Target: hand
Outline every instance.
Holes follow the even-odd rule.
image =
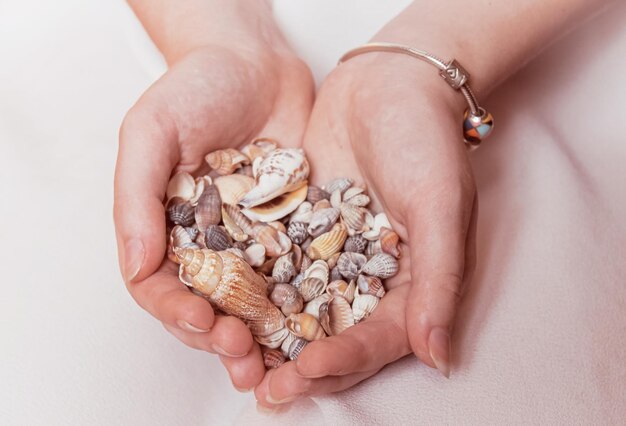
[[[315,395],[343,390],[373,375],[386,365],[412,352],[423,362],[448,376],[450,369],[450,336],[459,299],[474,270],[477,203],[475,186],[461,132],[463,99],[442,81],[436,71],[414,59],[400,55],[372,53],[352,59],[335,70],[327,79],[319,92],[303,143],[314,172],[313,182],[320,185],[335,177],[347,176],[367,185],[375,210],[385,212],[404,243],[399,274],[386,282],[388,291],[370,318],[338,335],[310,343],[295,362],[290,362],[268,373],[256,390],[257,401],[268,407],[305,395]]]
[[[192,293],[179,281],[176,266],[166,258],[166,227],[163,202],[170,174],[180,171],[193,172],[203,164],[205,155],[210,151],[227,147],[240,147],[257,136],[274,137],[284,145],[299,145],[308,119],[313,98],[313,83],[309,70],[289,49],[271,20],[251,9],[234,13],[224,12],[219,23],[207,24],[214,31],[219,32],[216,26],[223,25],[230,34],[227,45],[222,42],[168,50],[171,68],[137,102],[128,113],[121,127],[119,151],[115,176],[115,199],[114,212],[120,263],[128,290],[138,304],[163,323],[166,329],[190,347],[220,354],[236,387],[247,390],[261,381],[264,371],[259,349],[243,322],[233,317],[215,316],[208,302]],[[255,26],[231,16],[248,12],[253,15]]]

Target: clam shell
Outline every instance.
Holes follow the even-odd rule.
[[[398,268],[398,261],[391,255],[384,253],[380,253],[373,256],[365,265],[362,270],[363,273],[369,275],[378,277],[382,279],[386,279],[396,275]]]
[[[289,334],[289,332],[284,326],[276,331],[268,335],[264,336],[255,336],[255,340],[260,344],[266,347],[274,349],[280,347],[285,339]]]
[[[362,269],[367,262],[367,257],[363,254],[351,252],[343,252],[340,256],[337,262],[337,267],[340,274],[344,277],[349,280],[356,279],[360,273]]]
[[[341,224],[335,224],[332,230],[319,236],[320,237],[315,238],[307,249],[307,255],[312,259],[321,259],[325,260],[329,258],[334,254],[341,250],[347,237],[347,229]]]
[[[352,308],[355,324],[367,318],[374,310],[377,306],[379,302],[379,298],[375,296],[368,294],[361,294],[357,291],[354,300],[352,304]]]
[[[337,335],[344,331],[355,324],[353,313],[349,302],[343,297],[333,297],[328,303],[327,308],[329,335]]]
[[[263,157],[268,154],[272,151],[276,149],[278,145],[277,142],[272,139],[266,138],[257,138],[249,144],[242,148],[241,151],[244,154],[252,161],[259,157]]]
[[[210,226],[219,224],[221,220],[221,210],[222,204],[218,189],[215,185],[207,185],[199,198],[198,203],[195,209],[195,220],[200,230],[203,230]]]
[[[394,231],[386,227],[381,227],[380,232],[379,239],[381,246],[382,251],[395,257],[396,258],[401,258],[401,251],[399,246],[400,238],[398,234]]]
[[[308,233],[313,237],[317,237],[330,230],[337,221],[340,215],[340,210],[336,208],[326,208],[315,211],[312,215],[310,223],[307,229]]]
[[[267,287],[266,281],[252,269],[248,263],[234,254],[224,251],[217,252],[207,249],[200,250],[175,248],[174,250],[181,263],[181,268],[192,277],[191,283],[194,288],[204,294],[213,305],[228,315],[236,316],[245,322],[255,337],[262,336],[269,336],[284,327],[284,317],[280,310],[270,302],[266,295]]]
[[[290,282],[293,277],[297,274],[296,268],[293,261],[293,253],[289,253],[279,257],[274,265],[272,273],[272,277],[279,283],[286,283]]]
[[[258,164],[255,168],[255,187],[249,191],[239,203],[246,208],[251,208],[271,200],[285,193],[293,191],[301,187],[306,184],[309,173],[309,165],[302,149],[275,149],[265,156]]]
[[[221,175],[229,175],[234,172],[237,168],[241,167],[242,163],[249,163],[250,159],[247,156],[235,149],[229,148],[211,152],[205,156],[205,159],[211,168]]]
[[[302,338],[295,338],[297,339],[293,340],[289,346],[288,351],[288,356],[290,360],[295,361],[304,348],[308,343],[308,341]]]
[[[322,304],[327,302],[331,299],[331,295],[327,293],[323,293],[317,297],[307,303],[304,308],[303,312],[313,315],[317,319],[319,320],[319,309]]]
[[[344,194],[343,193],[342,201],[347,202],[354,197],[361,194],[365,191],[365,188],[360,186],[353,186],[346,190]]]
[[[220,176],[215,179],[213,183],[217,188],[223,203],[235,205],[254,187],[254,179],[248,176],[237,174]]]
[[[385,289],[381,279],[377,277],[372,277],[363,275],[359,275],[357,279],[357,284],[360,294],[369,294],[381,298],[385,295]]]
[[[327,199],[327,201],[330,197],[330,194],[327,192],[316,186],[309,185],[308,189],[307,194],[306,200],[312,204],[314,204],[323,199]]]
[[[351,178],[336,178],[321,188],[330,194],[332,194],[335,190],[339,190],[342,193],[346,191],[347,189],[351,187],[354,182]]]
[[[263,354],[263,358],[265,367],[269,369],[274,369],[279,367],[286,362],[286,360],[282,352],[276,349],[273,349],[268,351]]]
[[[309,277],[303,279],[298,288],[298,290],[302,296],[304,302],[308,302],[312,300],[320,295],[324,292],[326,287],[326,283],[319,278],[315,277]]]
[[[368,242],[362,235],[355,235],[347,238],[343,248],[344,252],[348,252],[362,253],[364,252]]]
[[[307,186],[305,185],[296,190],[276,197],[265,203],[249,208],[242,210],[242,213],[246,215],[250,220],[257,221],[269,222],[278,220],[292,213],[304,200],[306,196]]]
[[[356,233],[362,232],[365,224],[365,209],[348,203],[342,203],[340,207],[341,217],[343,222],[351,233],[352,236]]]
[[[194,221],[195,210],[193,206],[187,201],[181,198],[176,197],[171,199],[168,203],[166,209],[167,215],[169,219],[173,224],[178,225],[185,227],[193,225]]]
[[[334,297],[341,297],[345,299],[351,304],[354,299],[356,288],[356,284],[354,280],[351,280],[349,283],[344,280],[335,280],[328,284],[326,291],[328,294]]]
[[[177,197],[182,199],[186,201],[190,200],[194,196],[195,186],[195,181],[193,177],[188,173],[184,172],[180,172],[171,177],[166,190],[166,194],[167,200]]]
[[[303,313],[292,314],[287,317],[285,321],[285,326],[291,333],[308,341],[318,340],[327,337],[322,327],[315,317],[309,314]]]
[[[256,267],[261,266],[265,261],[266,250],[264,246],[260,244],[256,243],[249,246],[245,251],[245,258],[244,256],[245,261],[249,263],[251,266]]]
[[[328,265],[325,261],[321,260],[317,260],[310,265],[310,266],[306,268],[304,274],[304,278],[318,278],[323,281],[324,285],[328,283],[329,273],[329,269]]]
[[[291,222],[287,230],[287,234],[290,238],[294,244],[301,244],[308,237],[308,233],[306,224],[302,222]]]
[[[206,248],[217,251],[225,250],[232,247],[232,241],[225,229],[217,225],[210,225],[206,230],[204,234],[204,243]]]

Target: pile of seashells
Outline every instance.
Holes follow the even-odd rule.
[[[207,299],[217,311],[243,319],[263,349],[266,368],[276,368],[288,359],[295,360],[308,342],[337,334],[368,317],[385,294],[384,280],[397,274],[400,252],[398,235],[393,231],[384,213],[374,215],[365,207],[371,202],[364,188],[353,185],[352,179],[338,178],[319,188],[308,184],[309,165],[302,149],[281,149],[270,139],[257,139],[241,150],[225,149],[209,153],[205,159],[212,170],[208,175],[196,178],[185,172],[173,175],[167,189],[168,257],[180,265],[179,278],[195,293]]]

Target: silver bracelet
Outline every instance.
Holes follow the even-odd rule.
[[[365,44],[349,51],[340,58],[338,65],[360,54],[372,52],[389,52],[405,54],[432,64],[440,70],[439,74],[453,89],[461,91],[469,105],[464,114],[463,127],[463,137],[468,147],[477,147],[492,131],[494,124],[493,116],[483,108],[479,106],[474,94],[468,84],[469,74],[457,61],[453,59],[447,63],[432,54],[403,45],[383,42]]]

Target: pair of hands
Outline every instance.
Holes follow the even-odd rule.
[[[461,136],[462,98],[443,83],[434,70],[414,59],[391,54],[374,53],[354,58],[332,71],[315,98],[311,73],[286,44],[273,24],[264,24],[221,43],[198,46],[179,55],[162,78],[149,88],[128,113],[120,129],[120,144],[115,177],[115,219],[121,268],[129,291],[138,304],[163,323],[166,329],[189,347],[219,354],[237,390],[254,389],[259,403],[270,408],[302,396],[341,391],[375,374],[385,365],[413,352],[421,361],[448,376],[450,367],[450,338],[457,304],[474,268],[477,203],[473,177]],[[164,196],[171,173],[198,171],[207,152],[226,147],[241,147],[256,137],[271,137],[285,146],[303,146],[311,163],[313,184],[320,185],[335,177],[347,176],[367,185],[375,211],[385,211],[404,242],[399,274],[387,282],[388,292],[371,317],[339,335],[309,344],[297,360],[265,373],[260,349],[243,322],[233,317],[216,316],[207,301],[192,294],[178,279],[176,266],[166,258]]]

